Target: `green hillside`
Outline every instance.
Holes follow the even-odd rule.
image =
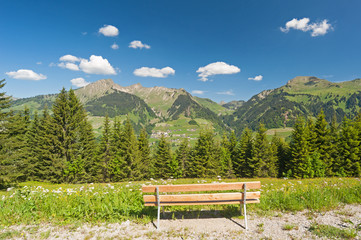
[[[361,108],[361,79],[339,83],[332,83],[326,80],[313,77],[296,77],[283,86],[277,89],[264,91],[254,96],[240,107],[230,116],[225,116],[224,121],[240,133],[246,126],[255,130],[261,121],[268,128],[292,127],[297,116],[302,115],[306,117],[316,117],[322,109],[325,113],[327,121],[331,121],[334,115],[340,123],[344,117],[353,117],[359,113]]]
[[[212,100],[207,98],[193,97],[199,104],[209,109],[218,115],[225,115],[233,113],[233,110],[217,103],[213,101]]]

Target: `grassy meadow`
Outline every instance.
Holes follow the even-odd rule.
[[[361,204],[361,183],[359,178],[326,178],[297,180],[293,179],[235,179],[231,180],[213,179],[184,179],[154,180],[138,182],[129,182],[101,184],[54,184],[34,182],[21,183],[16,187],[0,192],[0,225],[5,226],[23,223],[30,224],[44,222],[56,224],[81,223],[119,222],[129,219],[137,222],[146,223],[156,218],[156,207],[144,207],[141,189],[142,184],[172,184],[226,182],[235,181],[249,181],[260,180],[262,184],[260,204],[249,204],[248,209],[251,214],[267,215],[272,214],[276,211],[298,211],[306,209],[314,211],[320,211],[334,209],[344,204]],[[202,214],[201,210],[216,211],[225,216],[240,217],[239,206],[235,205],[227,205],[223,206],[179,206],[165,207],[166,211],[171,212],[173,217],[183,217],[187,215],[198,217]]]

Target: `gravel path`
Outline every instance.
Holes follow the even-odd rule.
[[[321,239],[309,231],[309,227],[314,223],[330,225],[343,229],[354,229],[358,226],[361,226],[361,205],[348,205],[335,210],[327,212],[315,213],[305,211],[294,213],[276,213],[272,216],[261,217],[261,216],[249,215],[249,230],[244,230],[243,226],[244,222],[243,219],[232,219],[220,217],[175,220],[169,219],[160,220],[161,228],[158,232],[152,223],[145,225],[135,223],[128,221],[121,223],[97,225],[91,225],[85,224],[79,227],[71,225],[67,226],[41,225],[40,226],[20,225],[0,228],[0,239]],[[359,231],[356,239],[361,239],[361,231]],[[166,217],[171,213],[166,213]]]

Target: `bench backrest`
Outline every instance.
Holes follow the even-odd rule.
[[[194,184],[172,185],[144,185],[142,188],[143,193],[157,193],[157,187],[158,189],[158,193],[181,193],[183,194],[169,195],[159,195],[159,199],[157,199],[157,195],[143,195],[145,206],[158,206],[158,200],[160,205],[202,205],[225,204],[236,204],[243,203],[244,199],[248,203],[259,203],[260,192],[246,192],[246,196],[244,198],[244,190],[257,189],[261,189],[261,183],[258,181],[254,182],[244,182],[226,183],[204,184]],[[232,190],[237,190],[240,192],[216,193],[186,194],[182,193],[189,192],[220,191],[230,191]]]

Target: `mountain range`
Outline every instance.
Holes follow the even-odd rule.
[[[353,117],[359,113],[361,108],[361,79],[337,83],[333,83],[316,77],[300,76],[288,81],[283,87],[263,91],[247,101],[232,101],[228,103],[218,103],[206,98],[195,97],[183,89],[156,87],[147,88],[138,83],[127,87],[120,86],[109,79],[103,79],[75,90],[76,94],[85,107],[96,130],[100,132],[104,116],[108,114],[111,119],[118,115],[122,119],[129,115],[137,132],[142,126],[147,128],[149,133],[155,138],[161,133],[166,133],[176,141],[181,136],[195,137],[199,131],[200,126],[211,125],[219,134],[225,130],[234,129],[239,135],[245,127],[256,129],[261,121],[268,128],[292,127],[297,116],[316,117],[323,110],[329,122],[335,116],[339,122],[345,117]],[[50,108],[56,97],[56,93],[14,100],[11,109],[16,110],[22,110],[26,104],[32,113],[42,110],[46,104]]]

